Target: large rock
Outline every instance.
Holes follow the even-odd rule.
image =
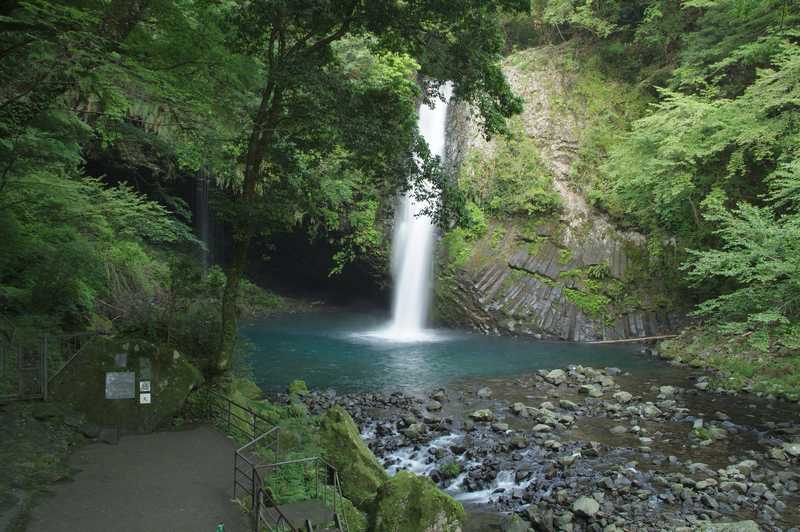
[[[469,417],[475,421],[484,422],[489,422],[493,420],[494,416],[492,412],[488,409],[481,409],[476,411],[469,414]]]
[[[789,442],[783,444],[783,451],[788,455],[792,457],[800,457],[800,443],[787,443]]]
[[[334,406],[320,418],[319,433],[319,441],[324,459],[337,469],[341,479],[344,495],[363,511],[369,508],[380,486],[389,479],[388,475],[361,438],[357,427],[348,413],[341,406]]]
[[[204,382],[201,373],[178,351],[135,338],[97,337],[84,347],[79,357],[59,374],[50,385],[50,395],[54,400],[68,404],[84,415],[88,421],[101,427],[114,427],[126,432],[149,432],[179,413],[191,391]],[[133,373],[132,389],[126,390],[133,394],[133,398],[119,399],[106,399],[106,379],[108,373]],[[139,399],[140,383],[144,381],[150,384],[150,404],[142,404]]]
[[[583,517],[592,518],[598,513],[600,506],[598,502],[592,497],[581,496],[572,503],[572,510],[575,514]]]
[[[408,472],[402,471],[381,486],[376,499],[374,511],[372,516],[370,529],[376,532],[460,532],[465,516],[464,508],[451,497],[438,489],[430,479]]]
[[[545,379],[552,384],[559,385],[563,383],[567,380],[567,376],[565,372],[561,369],[554,369],[545,375]]]
[[[621,403],[629,403],[633,398],[632,394],[626,391],[620,391],[613,394],[613,398],[617,401]]]

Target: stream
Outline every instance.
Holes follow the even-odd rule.
[[[516,513],[539,530],[694,530],[709,522],[753,520],[764,530],[795,530],[800,520],[800,422],[795,404],[748,395],[734,396],[709,391],[710,378],[698,370],[673,366],[630,345],[593,345],[539,341],[523,338],[491,337],[455,330],[426,330],[426,341],[400,342],[377,337],[386,315],[332,309],[274,317],[246,324],[241,332],[251,345],[248,360],[256,382],[277,401],[289,401],[283,392],[293,379],[305,379],[313,393],[303,398],[310,412],[317,415],[336,403],[347,409],[361,429],[363,437],[390,475],[404,469],[427,476],[462,503],[469,513],[465,531],[510,530],[509,518]],[[573,506],[580,497],[592,499],[591,517]]]

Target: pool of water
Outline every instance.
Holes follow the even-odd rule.
[[[652,370],[653,361],[636,354],[636,345],[591,345],[520,338],[487,336],[459,330],[438,329],[416,342],[393,341],[379,336],[389,317],[378,313],[326,310],[272,317],[246,323],[241,327],[241,335],[251,344],[247,360],[257,384],[267,391],[281,391],[294,379],[303,379],[310,387],[324,389],[330,388],[342,392],[365,391],[404,391],[408,393],[430,389],[459,379],[523,374],[540,369],[550,369],[576,364],[604,367],[612,366],[633,372]]]

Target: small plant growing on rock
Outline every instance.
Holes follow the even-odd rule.
[[[456,461],[452,461],[445,464],[440,468],[440,472],[444,478],[448,479],[457,477],[461,473],[462,469],[460,464]]]

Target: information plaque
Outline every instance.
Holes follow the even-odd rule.
[[[106,399],[118,400],[119,399],[133,399],[136,397],[135,388],[135,372],[107,372],[105,382],[105,395]]]

